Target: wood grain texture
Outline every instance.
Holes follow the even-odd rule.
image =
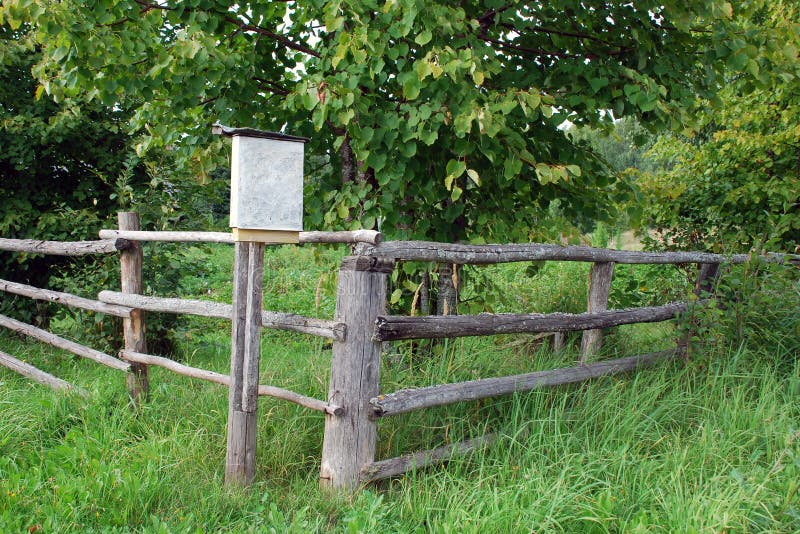
[[[4,352],[0,351],[0,365],[18,373],[39,383],[56,390],[65,390],[67,391],[75,389],[73,385],[20,360]]]
[[[105,302],[156,312],[194,315],[219,318],[230,320],[233,312],[233,305],[209,301],[137,295],[129,295],[107,290],[99,292],[98,301]],[[305,317],[297,314],[269,311],[261,311],[262,326],[266,328],[298,332],[336,340],[344,340],[346,333],[346,325],[341,322]]]
[[[134,232],[105,229],[100,231],[100,238],[109,240],[122,239],[144,241],[191,242],[204,242],[228,244],[234,244],[234,239],[231,233],[223,232],[166,231],[140,231]],[[332,244],[343,243],[357,243],[378,244],[383,241],[383,235],[379,232],[372,230],[357,230],[353,231],[311,231],[299,233],[299,244],[326,243]]]
[[[609,297],[614,270],[614,262],[604,262],[602,263],[594,263],[590,269],[587,313],[591,314],[607,310]],[[588,360],[589,356],[599,351],[602,345],[603,332],[602,329],[592,329],[590,330],[584,330],[582,338],[580,362],[584,363]]]
[[[229,387],[230,383],[230,376],[212,371],[197,368],[185,365],[163,357],[122,350],[119,357],[126,361],[158,366],[169,370],[179,375],[212,382]],[[313,410],[333,415],[342,414],[342,408],[328,404],[324,401],[316,399],[279,387],[267,385],[258,385],[258,396],[267,396],[284,400],[300,405]]]
[[[233,283],[233,301],[229,405],[225,478],[225,485],[249,485],[253,480],[255,473],[256,426],[257,422],[256,413],[242,411],[243,380],[245,347],[247,299],[247,271],[249,263],[249,244],[245,242],[235,243]]]
[[[416,410],[460,402],[507,395],[543,387],[561,385],[634,370],[677,355],[679,351],[669,350],[637,356],[597,362],[580,366],[533,372],[519,375],[484,379],[413,389],[402,390],[389,394],[375,397],[369,401],[375,417],[391,416]]]
[[[489,264],[510,262],[551,260],[564,261],[611,262],[630,264],[719,263],[744,263],[750,259],[750,255],[742,254],[728,256],[701,252],[651,252],[615,250],[581,246],[565,246],[550,244],[507,244],[468,245],[419,241],[388,241],[375,246],[359,246],[357,253],[368,256],[372,255],[395,260],[426,261],[460,264]],[[800,256],[772,254],[756,257],[766,261],[796,261]]]
[[[143,288],[142,273],[143,251],[140,243],[136,241],[130,241],[125,249],[120,251],[121,285],[121,292],[129,294],[141,294]],[[140,309],[133,309],[129,317],[123,319],[124,349],[146,354],[146,333],[144,311]],[[146,365],[136,363],[131,365],[126,380],[128,392],[135,406],[146,400],[149,390],[149,373]],[[118,223],[121,231],[138,231],[140,227],[139,215],[135,212],[118,212]]]
[[[381,344],[372,338],[375,316],[386,311],[387,278],[393,267],[393,262],[374,258],[345,257],[340,267],[335,319],[348,324],[347,339],[342,342],[334,342],[328,402],[345,409],[341,417],[326,416],[320,475],[321,486],[348,490],[355,488],[359,482],[362,467],[374,461],[377,432],[375,423],[370,417],[369,399],[377,395],[379,391]]]
[[[252,242],[248,244],[250,249],[248,261],[247,282],[244,358],[242,376],[242,411],[255,413],[257,410],[260,356],[261,312],[263,297],[264,255],[265,248],[264,244]]]
[[[362,482],[374,481],[400,475],[412,470],[421,469],[434,465],[438,465],[451,459],[455,456],[463,455],[474,450],[482,448],[494,443],[497,439],[496,434],[489,434],[432,449],[374,462],[363,467],[360,474]]]
[[[605,311],[596,313],[572,314],[562,313],[540,314],[481,314],[477,315],[409,317],[405,316],[378,316],[375,327],[375,340],[386,341],[405,339],[446,338],[518,333],[564,332],[613,327],[625,324],[666,321],[674,318],[687,309],[687,303],[677,302],[659,306]]]
[[[48,255],[67,256],[81,256],[95,254],[109,254],[117,252],[114,240],[86,241],[73,242],[47,241],[27,239],[12,239],[0,238],[0,250],[7,251],[35,253],[39,253]]]
[[[47,331],[38,328],[0,314],[0,326],[8,328],[16,332],[33,338],[50,345],[63,349],[76,355],[84,357],[111,368],[123,371],[128,371],[130,366],[126,363],[101,352],[60,337]]]
[[[119,317],[130,317],[131,308],[124,306],[106,303],[85,298],[68,293],[38,288],[28,285],[0,279],[0,291],[6,292],[31,298],[38,300],[42,300],[97,312]]]

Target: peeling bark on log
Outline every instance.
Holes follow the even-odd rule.
[[[634,323],[658,322],[672,319],[687,309],[687,304],[678,302],[661,306],[605,311],[596,313],[572,314],[562,313],[540,314],[487,314],[456,316],[434,316],[418,317],[396,316],[378,316],[375,328],[375,340],[386,341],[406,339],[446,338],[518,333],[565,332],[604,328]]]

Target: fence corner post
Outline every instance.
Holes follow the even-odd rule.
[[[587,309],[588,313],[594,313],[607,310],[608,302],[615,263],[613,262],[598,262],[592,264],[590,274],[588,304]],[[581,348],[580,363],[586,363],[590,355],[599,351],[602,345],[603,332],[601,329],[585,330],[582,335]]]
[[[375,318],[386,311],[386,298],[388,278],[394,267],[393,260],[363,256],[350,256],[343,259],[339,274],[335,320],[347,323],[347,335],[343,342],[334,341],[328,402],[345,408],[341,416],[326,415],[320,475],[320,486],[336,489],[353,490],[359,485],[361,468],[374,461],[378,426],[370,417],[369,400],[379,395],[379,384],[381,360],[381,342],[373,340]]]
[[[141,243],[137,241],[130,241],[130,246],[120,251],[121,281],[121,293],[141,294],[143,289],[142,274],[143,252]],[[129,318],[123,318],[123,333],[125,350],[146,353],[145,312],[140,309],[133,309]],[[126,376],[127,391],[136,407],[144,401],[149,393],[149,379],[148,366],[143,364],[131,363],[130,370]],[[136,231],[140,230],[140,218],[137,212],[118,212],[118,226],[121,231],[131,230]]]

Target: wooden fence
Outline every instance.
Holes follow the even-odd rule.
[[[377,423],[380,418],[451,403],[494,397],[635,370],[680,354],[680,344],[672,350],[589,363],[587,358],[602,346],[602,329],[627,324],[672,320],[687,309],[687,303],[675,302],[658,306],[608,311],[608,297],[615,264],[700,264],[696,293],[709,288],[721,263],[743,263],[755,259],[747,255],[726,256],[696,252],[632,252],[587,247],[536,244],[479,246],[407,241],[384,242],[379,232],[301,232],[300,243],[348,243],[354,245],[354,255],[345,257],[340,267],[335,316],[332,321],[262,310],[263,244],[232,241],[230,234],[214,232],[140,232],[137,213],[119,213],[119,229],[100,231],[100,240],[68,243],[0,238],[0,250],[73,256],[119,253],[121,268],[121,291],[101,290],[95,300],[0,279],[0,291],[122,317],[124,349],[115,357],[65,339],[28,324],[0,315],[0,325],[125,373],[129,393],[136,403],[144,401],[149,387],[148,367],[155,365],[181,375],[229,386],[229,403],[226,483],[250,483],[254,477],[258,396],[269,396],[289,401],[326,414],[320,476],[322,485],[345,489],[441,461],[494,441],[493,435],[390,459],[375,460]],[[398,261],[430,261],[453,264],[486,264],[546,260],[592,262],[587,313],[495,314],[404,317],[386,314],[388,279]],[[579,366],[385,393],[380,392],[381,345],[385,341],[428,338],[448,338],[516,333],[562,332],[583,331]],[[142,295],[142,241],[205,242],[235,244],[233,304]],[[222,318],[232,321],[231,374],[227,375],[187,366],[146,352],[144,312],[176,313]],[[320,400],[278,387],[259,384],[259,341],[261,328],[288,330],[334,340],[328,399]],[[76,389],[69,384],[0,351],[0,364],[55,389]],[[799,256],[768,254],[756,258],[763,261],[798,263]]]

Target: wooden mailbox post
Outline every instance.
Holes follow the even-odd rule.
[[[235,243],[231,363],[225,482],[229,484],[250,484],[255,476],[256,457],[257,414],[264,252],[265,244],[298,243],[302,229],[303,155],[306,139],[247,128],[230,128],[217,124],[212,131],[232,138],[230,223]]]

